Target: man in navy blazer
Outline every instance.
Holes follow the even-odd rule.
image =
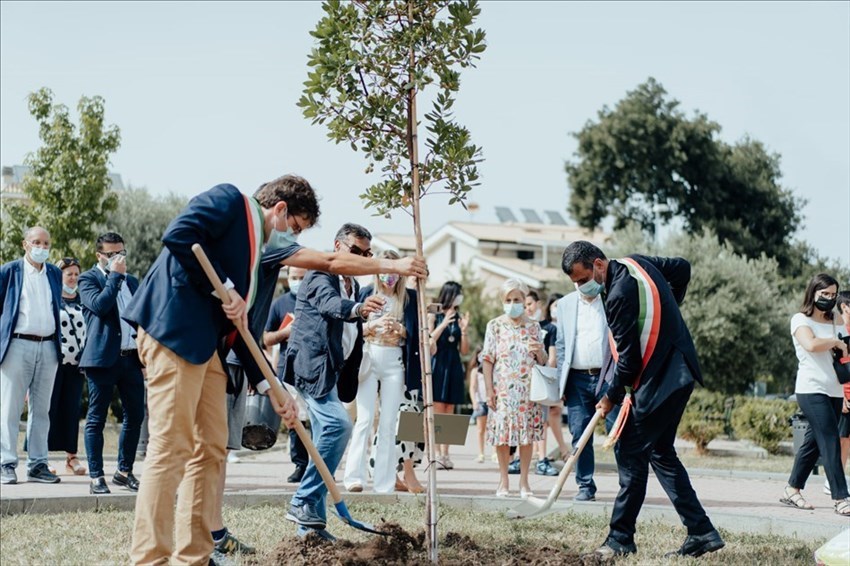
[[[296,387],[306,403],[311,423],[313,442],[333,475],[339,465],[352,431],[352,423],[343,403],[353,401],[356,395],[363,344],[361,323],[369,314],[383,307],[383,299],[373,294],[362,302],[357,302],[359,287],[355,280],[325,272],[310,271],[299,288],[294,315],[296,322],[289,339],[283,367],[284,381]],[[315,530],[326,538],[333,539],[326,531],[326,487],[312,460],[307,467],[285,518],[299,524],[298,536],[305,536],[310,529]],[[334,244],[335,250],[371,257],[371,235],[363,226],[347,223],[337,233]]]
[[[111,493],[104,479],[103,446],[103,431],[114,390],[117,386],[123,409],[123,421],[120,435],[117,467],[111,483],[138,492],[139,482],[132,472],[144,414],[144,380],[135,339],[136,331],[120,316],[126,312],[139,283],[135,277],[127,273],[125,244],[122,237],[114,232],[106,232],[96,239],[97,264],[81,275],[78,281],[79,294],[86,320],[87,338],[80,361],[80,366],[88,380],[89,402],[85,430],[85,444],[91,481],[89,489],[91,494],[98,495]]]
[[[218,503],[216,493],[226,452],[227,427],[224,397],[228,379],[220,353],[232,347],[242,362],[247,378],[261,394],[270,387],[233,326],[237,323],[248,329],[248,313],[265,321],[272,296],[260,298],[260,254],[276,253],[282,264],[355,275],[389,271],[424,276],[427,269],[421,257],[390,263],[338,253],[329,254],[303,248],[296,243],[297,234],[315,224],[320,213],[314,190],[305,179],[289,174],[261,186],[251,198],[230,184],[218,185],[194,198],[168,227],[162,238],[164,248],[135,295],[125,319],[138,326],[137,341],[140,357],[147,369],[150,442],[147,450],[145,475],[137,499],[131,558],[134,563],[206,563],[213,551],[210,523]],[[219,279],[224,282],[232,303],[222,305],[191,249],[196,242],[203,248]],[[272,404],[288,425],[298,417],[291,402],[281,407],[273,396]],[[176,521],[177,527],[172,548],[172,535]]]
[[[18,462],[17,445],[20,418],[25,398],[29,394],[27,434],[27,475],[29,482],[56,483],[61,480],[48,469],[49,411],[53,385],[61,353],[59,338],[59,307],[61,303],[62,277],[59,268],[47,262],[51,242],[49,232],[38,226],[27,229],[21,245],[25,251],[24,257],[0,266],[0,376],[0,463],[2,484],[17,484],[16,466]]]
[[[673,446],[677,428],[696,382],[703,382],[693,341],[679,308],[684,299],[691,274],[690,264],[684,259],[632,255],[620,260],[608,260],[599,248],[587,241],[577,241],[566,247],[562,260],[562,269],[583,294],[602,295],[608,324],[616,351],[612,351],[616,362],[610,387],[595,408],[606,414],[623,401],[628,388],[635,388],[630,401],[633,411],[624,404],[619,419],[626,417],[615,451],[621,488],[615,501],[607,539],[594,553],[602,560],[636,552],[634,541],[637,517],[645,497],[650,464],[689,533],[682,546],[669,555],[697,556],[723,548],[724,543],[703,509]]]

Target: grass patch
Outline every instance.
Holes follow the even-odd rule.
[[[0,532],[0,554],[4,565],[57,564],[63,565],[127,563],[132,533],[133,514],[129,512],[103,511],[44,515],[19,515],[3,517]],[[441,540],[450,532],[466,535],[479,547],[504,557],[503,564],[525,563],[514,560],[519,554],[545,546],[553,549],[552,563],[558,563],[556,552],[581,553],[592,551],[602,541],[607,531],[607,519],[580,514],[550,515],[538,520],[510,521],[501,514],[455,509],[444,506],[440,508],[441,516],[439,525]],[[729,533],[723,531],[727,547],[716,553],[694,560],[677,561],[678,564],[718,564],[731,565],[754,564],[811,564],[813,551],[826,540],[805,542],[787,537]],[[285,509],[278,507],[265,506],[248,509],[225,508],[225,521],[233,533],[258,548],[258,554],[250,563],[276,565],[272,559],[275,548],[284,539],[296,545],[294,525],[284,520]],[[639,550],[638,555],[616,562],[623,565],[654,565],[665,562],[662,554],[679,547],[685,535],[684,528],[654,521],[639,523],[636,540]],[[357,519],[378,524],[384,521],[397,523],[413,534],[422,530],[423,510],[419,505],[351,504],[352,515]],[[440,556],[443,564],[475,564],[476,556],[460,545],[450,546],[442,544]],[[328,527],[336,536],[355,542],[365,541],[371,536],[346,526],[332,517]]]

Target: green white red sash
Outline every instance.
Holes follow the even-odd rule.
[[[244,202],[250,253],[249,264],[249,281],[247,292],[245,296],[246,307],[249,311],[256,300],[259,278],[260,262],[264,237],[264,225],[261,206],[254,198],[243,195]],[[234,330],[229,333],[226,339],[227,348],[232,347],[238,331]]]
[[[661,318],[660,297],[656,284],[639,263],[631,258],[623,258],[616,261],[627,267],[630,276],[637,282],[639,301],[639,310],[637,323],[640,336],[640,342],[642,362],[641,369],[631,387],[626,386],[626,394],[617,419],[605,443],[605,447],[610,447],[618,440],[624,427],[633,404],[633,392],[639,387],[641,376],[653,354],[657,344]],[[620,357],[612,334],[609,330],[609,341],[613,358],[616,363]]]
[[[248,310],[252,307],[256,299],[259,276],[260,262],[264,238],[264,225],[261,206],[254,198],[243,195],[245,203],[245,207],[248,230],[250,254],[249,269],[249,284],[247,294],[245,298]]]

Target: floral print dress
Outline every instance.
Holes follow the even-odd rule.
[[[487,423],[487,443],[494,446],[503,445],[515,446],[526,445],[542,439],[543,425],[543,415],[539,404],[530,402],[531,369],[536,363],[527,346],[529,338],[540,342],[540,325],[536,322],[525,319],[517,325],[508,317],[504,315],[491,320],[487,326],[481,358],[493,363],[493,384],[496,397],[496,410],[489,413]]]

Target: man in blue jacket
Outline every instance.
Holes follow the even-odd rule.
[[[162,238],[164,248],[135,295],[125,319],[138,326],[137,345],[147,372],[150,439],[145,472],[137,500],[131,558],[134,563],[203,564],[213,552],[210,522],[218,503],[216,492],[226,451],[227,429],[225,394],[228,379],[221,355],[234,348],[250,381],[261,394],[269,388],[258,366],[235,331],[234,323],[248,328],[248,312],[255,306],[260,310],[251,314],[265,320],[271,300],[258,299],[261,254],[277,253],[282,264],[355,275],[390,271],[425,277],[426,267],[421,257],[390,263],[339,253],[323,253],[303,248],[296,243],[297,235],[315,224],[320,211],[314,190],[305,179],[289,174],[261,186],[251,198],[229,184],[218,185],[194,198],[168,227]],[[201,245],[232,301],[223,307],[191,249],[194,243]],[[274,407],[288,425],[297,418],[292,402],[282,406],[272,397]]]
[[[112,478],[112,483],[135,492],[139,487],[139,482],[132,472],[144,413],[144,382],[135,339],[136,333],[130,324],[120,318],[126,311],[140,283],[135,277],[127,273],[125,244],[122,237],[114,232],[106,232],[96,239],[97,264],[79,277],[78,286],[87,328],[87,338],[79,364],[88,379],[89,403],[85,429],[85,442],[90,478],[90,493],[96,495],[111,493],[104,479],[103,446],[103,430],[114,389],[118,388],[123,411],[123,421],[119,441],[117,469]]]
[[[383,299],[375,294],[357,303],[359,287],[355,279],[319,271],[310,271],[299,288],[294,316],[297,322],[291,335],[283,363],[284,381],[296,387],[306,403],[311,422],[313,442],[332,474],[336,471],[351,435],[352,423],[343,402],[352,402],[356,395],[359,369],[362,358],[362,322],[369,314],[382,309]],[[334,540],[326,530],[326,487],[315,465],[310,461],[285,518],[299,524],[299,536],[305,536],[309,530],[315,530],[323,537]],[[359,256],[371,257],[371,234],[361,226],[347,222],[336,234],[334,250]]]
[[[2,484],[17,484],[16,466],[18,462],[17,445],[20,418],[25,398],[29,393],[27,434],[27,477],[29,481],[44,483],[56,483],[61,480],[48,469],[49,411],[53,385],[61,353],[59,338],[59,307],[62,303],[62,276],[59,268],[47,262],[51,242],[49,233],[43,228],[36,226],[26,230],[22,244],[25,254],[23,258],[4,264],[0,269],[0,369],[0,463]]]
[[[618,404],[622,404],[615,430],[617,463],[621,488],[614,503],[608,537],[594,554],[604,560],[637,552],[634,540],[636,521],[645,497],[649,466],[651,466],[689,533],[682,546],[668,555],[698,556],[721,549],[725,545],[700,503],[674,447],[677,428],[696,382],[703,383],[694,343],[678,307],[684,300],[691,273],[690,264],[684,259],[634,255],[610,261],[599,248],[587,241],[576,241],[565,248],[561,268],[585,296],[602,295],[612,346],[611,353],[615,363],[610,387],[595,407],[606,415]]]

